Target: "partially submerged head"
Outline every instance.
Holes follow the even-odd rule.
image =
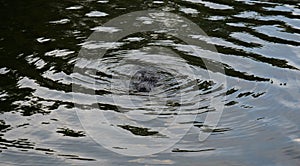
[[[149,69],[145,68],[146,69],[142,69],[136,72],[131,79],[131,86],[133,91],[142,92],[149,92],[153,90],[157,85],[159,78],[159,77],[158,73],[154,70],[153,69]]]

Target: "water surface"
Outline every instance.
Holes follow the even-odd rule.
[[[49,1],[45,0],[33,1],[1,1],[0,62],[0,161],[1,165],[178,165],[255,165],[300,165],[300,117],[299,108],[300,90],[299,85],[300,81],[300,2],[291,0],[262,1],[248,0],[219,0],[215,1],[199,0],[165,1],[96,1],[92,0],[84,1],[71,0]],[[183,118],[173,128],[185,130],[187,124],[192,126],[178,143],[159,153],[142,157],[133,157],[121,155],[108,150],[97,143],[80,123],[75,106],[89,107],[96,104],[99,110],[106,114],[142,120],[140,125],[129,125],[118,120],[113,121],[108,125],[113,125],[135,137],[156,138],[166,138],[157,129],[175,116],[179,117],[196,116],[191,122]],[[151,32],[137,33],[127,36],[116,43],[93,44],[86,41],[95,30],[102,33],[116,33],[119,29],[111,27],[101,27],[108,21],[125,13],[153,9],[171,12],[187,18],[199,26],[210,37],[191,34],[189,36],[209,45],[214,45],[218,53],[211,54],[204,48],[190,49],[190,45],[173,37],[160,32]],[[124,84],[116,84],[118,79],[127,78],[146,66],[152,66],[165,84],[158,86],[151,96],[133,90],[129,98]],[[85,68],[84,64],[78,64],[78,55],[82,47],[89,49],[102,47],[111,49],[96,67],[97,72],[84,74],[73,72],[74,66]],[[224,107],[220,121],[215,129],[203,124],[205,116],[216,108],[210,105],[209,98],[223,96],[219,101]],[[226,85],[222,81],[210,78],[203,62],[204,58],[212,64],[221,64],[224,72],[209,71],[226,78]],[[75,94],[72,88],[74,83],[79,87],[94,91],[98,99],[96,103],[92,102],[88,93]],[[198,137],[200,131],[212,133],[205,141],[199,142]],[[166,68],[154,68],[153,64],[161,63],[162,57],[166,59]],[[186,63],[191,67],[193,73],[183,67]],[[73,100],[73,94],[78,95],[81,100]],[[152,48],[163,48],[153,53]],[[112,94],[118,102],[111,101]],[[88,120],[97,120],[97,116]],[[176,54],[181,56],[167,56]]]

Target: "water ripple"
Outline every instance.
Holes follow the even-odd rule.
[[[0,127],[0,146],[1,164],[10,165],[51,165],[55,163],[65,165],[92,164],[101,165],[152,164],[156,165],[167,164],[184,165],[188,162],[192,165],[220,165],[299,165],[299,115],[300,46],[299,2],[291,0],[264,1],[248,0],[215,0],[187,0],[170,2],[164,1],[78,1],[2,2],[0,42]],[[89,35],[93,32],[111,35],[125,30],[117,27],[101,25],[113,18],[129,12],[154,8],[176,13],[190,19],[206,32],[208,36],[191,33],[186,35],[202,44],[215,45],[217,53],[199,46],[186,43],[169,34],[167,30],[131,34],[115,42],[87,41]],[[105,115],[109,122],[93,117],[87,120],[92,123],[96,120],[103,122],[105,129],[116,129],[136,138],[142,137],[151,140],[165,139],[170,140],[189,125],[190,129],[178,143],[163,152],[145,157],[132,157],[120,156],[105,149],[92,141],[91,136],[81,125],[73,105],[79,105],[85,115],[96,110]],[[216,111],[219,106],[211,104],[211,99],[215,99],[225,107],[222,116],[217,127],[204,124],[207,114]],[[81,50],[91,52],[103,49],[108,50],[103,58],[93,60],[76,56]],[[154,25],[153,17],[141,17],[136,20],[148,26]],[[205,142],[199,142],[199,132],[212,133]],[[116,144],[113,148],[126,151],[127,147]],[[161,129],[171,124],[172,132],[167,132]],[[226,77],[226,84],[215,77],[210,75]],[[86,72],[73,72],[74,66]],[[207,70],[207,63],[214,67]],[[124,138],[119,138],[124,142],[129,141]],[[167,23],[162,18],[160,23]],[[73,86],[78,88],[75,93]]]

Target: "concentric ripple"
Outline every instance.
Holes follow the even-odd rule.
[[[81,95],[89,95],[95,99],[90,101],[90,108],[97,103],[98,107],[91,110],[85,111],[86,106],[78,105],[77,113],[81,123],[87,132],[94,140],[108,149],[126,155],[147,155],[159,152],[168,148],[180,140],[193,125],[187,122],[194,121],[197,115],[207,111],[198,110],[201,108],[209,108],[219,114],[208,114],[209,121],[204,124],[214,127],[218,121],[224,105],[221,101],[226,83],[224,77],[224,69],[222,63],[213,61],[207,58],[196,57],[190,53],[198,53],[194,50],[201,50],[205,52],[210,52],[211,56],[218,60],[218,56],[211,46],[191,37],[182,35],[189,32],[200,35],[205,35],[201,29],[183,18],[170,13],[149,10],[130,13],[126,24],[119,21],[126,20],[126,16],[121,16],[107,23],[107,27],[114,25],[120,31],[110,32],[96,32],[89,37],[91,41],[84,44],[77,61],[74,71],[80,77],[74,77],[73,91]],[[146,40],[133,41],[135,46],[131,48],[130,38],[141,38]],[[210,132],[206,132],[198,139],[205,140]],[[208,82],[204,90],[199,88],[199,84]],[[128,35],[124,37],[128,26],[133,26]],[[190,64],[187,59],[194,58],[196,64]],[[103,44],[106,39],[113,43],[109,46]],[[112,143],[123,149],[111,149]],[[139,150],[135,149],[138,141],[140,147],[146,147]],[[105,112],[101,111],[103,106],[110,106]],[[152,137],[138,137],[147,136],[146,131],[150,131]],[[147,24],[153,24],[154,29],[148,28]],[[187,31],[179,28],[183,26],[187,26]],[[80,102],[81,98],[75,96],[75,100]],[[120,39],[119,35],[124,38],[113,42],[113,39]],[[92,42],[95,44],[91,47],[87,46]],[[156,147],[147,148],[155,143]],[[98,80],[106,83],[104,84],[98,83]],[[103,139],[103,135],[111,140]],[[184,42],[191,42],[191,46]],[[206,91],[209,89],[216,89],[213,91]],[[102,55],[105,49],[106,54]],[[101,130],[101,135],[97,132]]]

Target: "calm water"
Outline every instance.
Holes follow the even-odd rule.
[[[72,0],[53,0],[9,1],[1,0],[0,63],[0,165],[172,165],[279,165],[300,165],[300,70],[300,2],[296,0],[215,0],[148,1]],[[114,43],[109,42],[95,43],[89,42],[89,36],[95,31],[102,35],[118,33],[119,28],[101,26],[112,19],[127,13],[149,9],[171,12],[190,20],[201,28],[210,37],[194,34],[191,30],[187,35],[203,44],[214,46],[217,52],[213,52],[205,47],[195,47],[162,31],[150,31],[131,34],[126,36]],[[115,139],[126,142],[129,138],[106,134],[115,128],[133,138],[141,138],[149,141],[162,140],[166,144],[183,137],[162,151],[151,155],[136,157],[123,155],[110,151],[99,144],[99,139],[110,140],[111,148],[127,153],[134,144],[138,147],[139,142],[130,142],[122,147]],[[136,72],[146,69],[155,75],[156,84],[150,92],[137,92],[138,79],[129,81]],[[108,50],[103,58],[95,63],[90,59],[85,59],[79,56],[82,50],[92,51],[99,48]],[[215,112],[223,105],[221,118],[216,128],[205,124],[205,117],[211,112]],[[99,121],[102,130],[94,130],[81,123],[93,124]],[[92,116],[93,109],[110,119],[106,124],[100,117]],[[200,132],[212,134],[204,141],[199,141]],[[158,128],[168,124],[172,132],[165,133]],[[148,18],[140,17],[144,24],[151,26],[152,22]],[[210,102],[211,98],[216,99],[215,105]],[[82,73],[73,69],[86,69]],[[207,68],[207,63],[216,67]],[[91,96],[97,97],[95,101]]]

